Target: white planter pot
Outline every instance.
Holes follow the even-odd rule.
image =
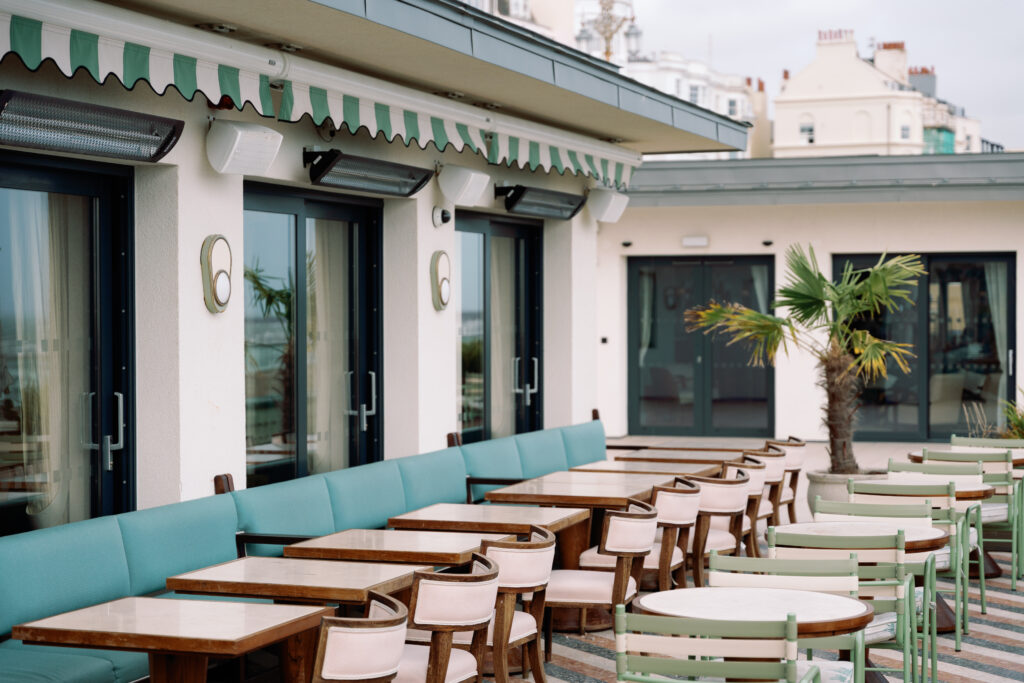
[[[888,476],[885,471],[875,471],[852,474],[835,474],[822,470],[815,470],[806,472],[808,481],[807,496],[808,504],[813,513],[815,497],[819,496],[824,500],[841,501],[848,501],[847,479],[863,480],[884,479]]]

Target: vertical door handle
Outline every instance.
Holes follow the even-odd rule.
[[[1008,377],[1014,377],[1014,349],[1008,349]]]
[[[361,431],[366,432],[368,429],[367,417],[376,416],[377,402],[376,372],[372,371],[367,371],[370,377],[371,397],[371,405],[368,410],[365,403],[360,405],[359,413],[361,426]]]
[[[352,409],[351,406],[354,405],[352,389],[352,381],[353,371],[347,371],[345,374],[346,378],[348,397],[348,404],[350,407],[346,409],[346,414],[350,416],[359,416],[359,411]]]
[[[116,419],[117,441],[113,443],[111,435],[104,435],[102,441],[102,456],[104,463],[105,471],[113,471],[113,451],[120,450],[124,448],[124,405],[123,394],[119,392],[114,392],[114,396],[117,404],[117,415]]]
[[[533,368],[533,385],[527,384],[526,387],[526,406],[531,406],[531,395],[537,393],[539,387],[538,364],[538,357],[531,357]]]
[[[524,390],[520,384],[520,357],[515,357],[513,360],[513,380],[512,382],[514,394],[523,394]]]
[[[80,447],[85,450],[99,450],[100,444],[92,442],[93,427],[93,413],[92,406],[95,392],[82,392],[80,395],[80,417],[81,421],[80,432]]]

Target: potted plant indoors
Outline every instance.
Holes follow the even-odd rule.
[[[889,361],[902,372],[909,372],[908,359],[913,356],[910,344],[875,337],[856,324],[864,318],[885,311],[894,311],[902,303],[914,305],[911,295],[917,279],[926,273],[918,255],[888,256],[883,254],[873,267],[856,270],[848,263],[836,280],[832,282],[821,273],[812,248],[806,250],[795,244],[786,252],[787,282],[778,290],[773,306],[785,309],[785,317],[759,312],[738,304],[714,302],[686,311],[685,318],[690,328],[727,335],[729,344],[744,342],[750,345],[752,365],[773,364],[780,345],[787,354],[789,344],[816,357],[820,375],[818,384],[825,390],[824,423],[828,433],[829,474],[838,475],[844,492],[847,475],[860,473],[853,451],[854,422],[863,382],[886,377]]]

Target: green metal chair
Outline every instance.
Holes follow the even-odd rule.
[[[859,585],[859,567],[856,553],[851,553],[847,560],[812,560],[721,556],[712,550],[707,577],[707,585],[713,587],[785,588],[857,597]],[[812,660],[813,649],[846,650],[851,651],[856,683],[864,683],[864,669],[863,632],[830,637],[804,638],[799,640],[800,646],[807,649],[807,659]]]
[[[769,558],[824,560],[847,559],[851,552],[857,553],[859,582],[858,590],[860,598],[871,603],[875,611],[875,617],[864,631],[865,648],[878,648],[899,651],[903,657],[902,669],[865,665],[864,671],[901,673],[905,681],[919,681],[916,611],[907,596],[914,596],[914,576],[905,569],[905,534],[901,529],[894,535],[871,536],[846,536],[810,535],[779,532],[772,526],[768,531]]]
[[[667,677],[673,677],[786,681],[790,683],[822,683],[821,671],[815,663],[797,661],[797,624],[794,613],[788,614],[786,621],[739,621],[694,619],[626,613],[624,605],[617,605],[615,611],[615,627],[617,680],[621,682],[650,683],[664,683]],[[735,661],[737,653],[743,653],[755,661]]]
[[[984,482],[995,487],[995,494],[981,503],[981,519],[985,529],[984,540],[1009,537],[1011,560],[1011,589],[1017,591],[1017,576],[1021,573],[1020,540],[1024,532],[1021,508],[1022,481],[1013,479],[1013,455],[1010,449],[981,451],[941,451],[924,448],[922,452],[924,464],[935,463],[952,463],[981,462]]]
[[[972,485],[985,483],[982,463],[978,461],[966,462],[924,462],[920,463],[900,462],[890,459],[888,467],[890,479],[897,477],[920,483],[928,481]],[[981,609],[981,614],[987,614],[986,581],[984,567],[984,528],[981,505],[977,502],[956,500],[954,503],[957,514],[965,516],[968,529],[968,541],[965,556],[966,572],[973,565],[977,567]],[[977,559],[972,558],[976,554]]]

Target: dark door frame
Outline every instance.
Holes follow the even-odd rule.
[[[356,429],[350,431],[349,467],[382,460],[383,454],[382,442],[384,431],[384,382],[382,362],[383,318],[380,313],[383,288],[382,216],[383,202],[377,199],[311,191],[247,181],[244,186],[244,210],[291,214],[296,217],[295,236],[295,273],[305,272],[306,218],[314,218],[353,222],[365,227],[362,241],[354,244],[359,273],[349,273],[352,296],[359,302],[354,318],[350,320],[358,369],[352,388],[352,405],[358,405],[370,391],[366,378],[368,372],[373,371],[376,377],[376,413],[366,433]],[[307,407],[306,344],[295,343],[294,413],[296,436],[296,453],[294,478],[308,476]],[[307,324],[306,305],[295,305],[294,330],[304,336]],[[298,303],[307,301],[306,278],[295,276],[295,298]]]
[[[94,440],[101,447],[92,451],[90,513],[94,517],[134,510],[137,505],[137,482],[135,402],[136,390],[135,360],[134,237],[134,168],[128,166],[0,150],[0,187],[93,197],[92,290],[91,294],[93,319],[90,334],[96,347],[91,363],[91,380],[96,390],[94,408]],[[112,469],[106,469],[102,451],[104,436],[117,440],[118,431],[114,391],[123,395],[123,448],[112,455]]]
[[[640,425],[640,378],[638,370],[639,326],[638,306],[639,270],[642,266],[677,263],[697,266],[699,270],[698,296],[697,300],[704,303],[708,302],[711,279],[711,265],[735,263],[767,266],[769,275],[767,289],[769,297],[773,297],[775,289],[774,259],[773,255],[711,255],[693,256],[667,255],[628,257],[627,262],[627,416],[629,433],[638,435],[647,434],[674,436],[724,436],[757,437],[774,435],[775,415],[775,375],[773,366],[767,368],[766,386],[768,427],[764,429],[714,428],[711,421],[711,400],[713,355],[716,345],[726,343],[723,339],[697,332],[691,333],[699,335],[699,355],[704,359],[695,370],[694,377],[700,379],[695,387],[693,427],[644,426]]]
[[[918,395],[918,429],[915,433],[856,430],[856,439],[895,442],[917,442],[921,441],[948,442],[948,435],[931,435],[928,407],[930,403],[929,386],[930,372],[929,321],[930,296],[927,275],[924,282],[918,285],[918,300],[915,306],[916,322],[919,331],[913,350],[921,370],[915,379]],[[985,252],[945,253],[935,252],[920,254],[926,271],[931,272],[930,264],[933,259],[954,263],[966,263],[982,261],[1004,261],[1007,265],[1007,306],[1014,319],[1007,321],[1007,351],[1013,350],[1016,357],[1016,276],[1016,252],[993,251]],[[880,253],[854,253],[832,254],[833,274],[838,273],[847,259],[858,258],[876,261]],[[1013,400],[1017,386],[1015,368],[1008,364],[1008,374],[1005,400]]]
[[[540,389],[531,401],[529,411],[517,401],[516,420],[516,433],[522,433],[543,428],[544,384],[543,321],[543,222],[474,212],[457,211],[455,219],[455,231],[481,234],[484,240],[482,269],[484,310],[483,314],[484,336],[483,370],[485,390],[484,399],[483,429],[462,433],[464,443],[491,438],[491,421],[489,383],[491,365],[490,320],[486,308],[491,295],[490,268],[490,241],[494,236],[525,240],[530,282],[523,283],[526,302],[516,298],[516,320],[525,320],[527,327],[518,334],[517,347],[524,346],[522,358],[526,359],[537,358],[537,373]],[[532,377],[532,363],[524,362],[521,371],[523,377]],[[519,266],[520,254],[517,250],[516,257]],[[521,311],[524,304],[529,310]],[[516,278],[521,270],[517,266]]]

